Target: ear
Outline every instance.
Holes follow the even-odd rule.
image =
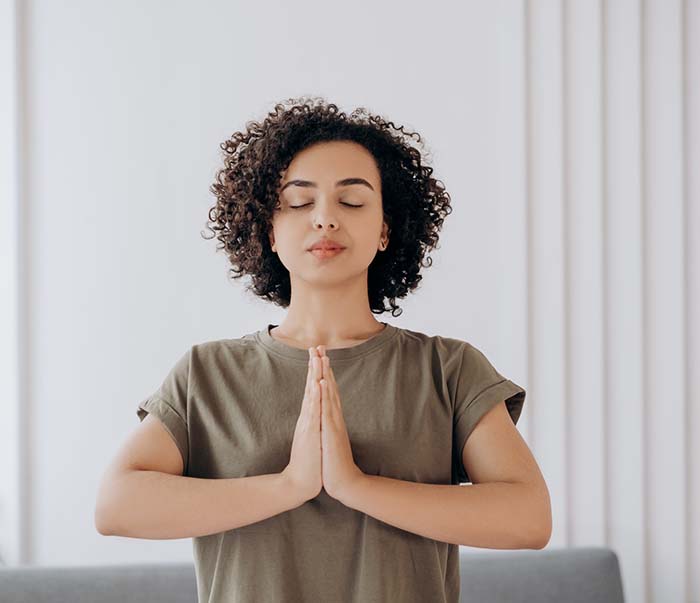
[[[390,229],[388,226],[386,222],[383,223],[382,233],[382,237],[387,239],[388,240],[390,233]]]

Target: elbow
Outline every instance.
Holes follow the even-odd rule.
[[[111,475],[105,474],[100,484],[95,501],[93,522],[96,530],[99,534],[107,536],[114,535],[114,522],[116,515],[119,498],[120,490],[119,486]]]
[[[544,527],[540,531],[540,538],[536,542],[537,546],[534,548],[539,549],[544,549],[550,541],[552,533],[552,520],[551,509],[548,504],[545,511],[545,516]]]
[[[94,524],[96,531],[100,534],[105,536],[110,534],[108,529],[103,518],[101,516],[97,509],[94,515]]]
[[[534,544],[531,548],[535,549],[540,550],[545,548],[549,542],[551,538],[551,525],[549,529],[542,534],[539,539],[536,540]]]
[[[547,528],[538,527],[536,531],[531,524],[525,532],[525,537],[520,541],[520,545],[516,548],[523,548],[537,550],[545,549],[551,538],[551,526]]]
[[[94,515],[94,525],[97,532],[101,535],[106,536],[115,535],[113,528],[113,519],[109,509],[102,504],[98,503],[95,508]]]
[[[544,549],[550,541],[552,533],[552,517],[550,497],[546,486],[544,490],[539,491],[535,499],[534,506],[535,510],[532,515],[536,520],[530,522],[529,529],[529,540],[530,544],[529,548],[536,549]]]

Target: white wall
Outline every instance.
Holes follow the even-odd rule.
[[[0,554],[8,564],[71,565],[191,560],[191,540],[155,541],[100,536],[92,525],[96,490],[102,471],[127,433],[137,425],[136,405],[155,389],[178,356],[193,343],[245,334],[282,319],[284,311],[256,299],[228,280],[225,257],[200,236],[213,198],[207,190],[220,163],[219,143],[289,95],[318,94],[348,110],[361,104],[426,137],[436,175],[447,185],[455,207],[418,291],[404,301],[402,317],[381,316],[397,326],[467,339],[485,351],[500,371],[529,391],[519,427],[539,462],[552,494],[554,529],[549,547],[609,546],[619,554],[628,601],[700,600],[700,581],[689,569],[700,565],[700,444],[689,436],[700,428],[698,360],[699,245],[693,232],[700,226],[698,164],[700,157],[700,5],[694,0],[528,1],[359,3],[332,13],[324,2],[281,3],[62,2],[1,0],[0,116],[2,323],[0,452],[5,463],[0,492]]]

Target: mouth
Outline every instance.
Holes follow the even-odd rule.
[[[319,258],[328,258],[333,257],[341,253],[346,248],[336,247],[316,247],[309,250],[311,254]]]

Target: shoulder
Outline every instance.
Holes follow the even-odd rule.
[[[203,341],[193,344],[190,349],[192,356],[203,357],[217,356],[223,354],[229,354],[244,353],[253,347],[254,341],[247,335],[236,338],[225,338]]]
[[[439,353],[444,354],[462,354],[462,349],[466,346],[472,345],[464,340],[458,338],[440,334],[429,334],[419,331],[405,328],[401,328],[402,341],[404,345],[409,345],[419,346],[425,349],[434,350]]]
[[[195,380],[229,371],[237,366],[251,354],[254,348],[253,342],[245,337],[235,338],[225,338],[202,341],[192,344],[184,356],[188,358],[188,370],[191,378]]]
[[[429,354],[440,364],[459,367],[465,358],[478,358],[483,355],[479,349],[472,345],[469,341],[452,336],[440,334],[429,334],[419,331],[408,329],[402,329],[402,343],[404,347],[419,349],[425,354]]]

